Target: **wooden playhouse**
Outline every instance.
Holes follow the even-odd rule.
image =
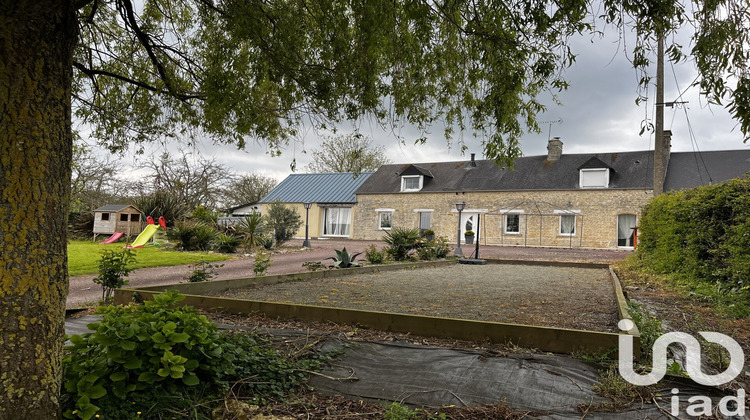
[[[121,232],[125,235],[129,236],[139,234],[143,228],[142,223],[142,214],[138,209],[131,205],[106,205],[94,210],[94,223],[93,232],[95,241],[97,235],[103,234],[112,235],[117,232]]]

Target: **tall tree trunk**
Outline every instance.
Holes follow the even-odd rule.
[[[59,416],[59,398],[65,303],[68,290],[66,244],[66,231],[70,182],[71,144],[71,108],[72,54],[77,35],[77,24],[72,2],[63,0],[0,0],[0,419],[23,418],[49,419]]]

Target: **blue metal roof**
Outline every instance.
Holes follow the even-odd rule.
[[[333,173],[311,174],[291,174],[261,199],[258,203],[269,203],[278,200],[287,203],[301,203],[305,202],[320,203],[356,203],[355,192],[373,173],[369,172],[361,173]]]

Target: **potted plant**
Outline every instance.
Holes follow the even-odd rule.
[[[471,230],[469,230],[464,233],[465,238],[465,244],[469,245],[473,244],[474,240],[475,233]]]
[[[426,229],[423,233],[424,236],[427,241],[431,241],[434,240],[435,233],[434,230],[430,229]]]

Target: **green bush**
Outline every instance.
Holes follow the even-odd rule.
[[[673,192],[656,197],[645,207],[641,215],[637,256],[650,271],[663,274],[672,273],[697,293],[726,304],[737,315],[747,316],[750,312],[745,304],[748,300],[750,284],[750,177],[728,181],[720,184]]]
[[[184,251],[194,251],[198,250],[205,251],[210,249],[213,242],[218,236],[218,232],[213,227],[200,222],[186,221],[180,221],[175,224],[174,228],[168,230],[168,236],[170,240],[175,240],[179,242],[180,249]]]
[[[417,249],[417,254],[420,260],[432,260],[444,258],[450,253],[450,249],[447,243],[447,238],[442,237],[429,241],[424,241],[421,247]]]
[[[218,213],[214,211],[207,209],[203,206],[198,206],[192,213],[192,218],[193,218],[203,223],[211,225],[216,225],[218,218]]]
[[[327,258],[335,261],[331,268],[347,268],[358,267],[361,265],[356,263],[356,257],[363,253],[360,252],[352,254],[348,253],[345,247],[341,250],[335,250],[336,254],[336,257]]]
[[[93,282],[102,286],[102,299],[105,303],[110,299],[115,289],[125,286],[129,282],[125,279],[134,268],[129,266],[136,262],[135,254],[129,249],[121,250],[107,250],[103,251],[99,264],[98,276],[92,280]]]
[[[226,234],[222,233],[217,235],[215,240],[214,245],[217,251],[223,253],[234,253],[236,250],[243,242],[242,238],[232,234]]]
[[[401,227],[393,227],[389,232],[388,230],[382,240],[389,246],[386,249],[386,253],[396,261],[404,261],[409,259],[409,253],[414,250],[420,248],[423,244],[419,228],[414,228],[410,229]]]
[[[171,228],[178,220],[182,220],[190,211],[186,204],[173,193],[166,191],[157,191],[149,195],[141,197],[135,200],[133,204],[137,208],[146,216],[152,216],[155,220],[162,215],[166,220],[167,226]]]
[[[237,230],[243,238],[243,245],[246,251],[251,251],[255,246],[261,245],[263,229],[263,217],[258,213],[253,213],[242,218],[236,226]]]
[[[314,352],[292,359],[285,357],[273,349],[269,341],[252,334],[219,334],[215,325],[191,307],[174,307],[183,297],[174,290],[155,296],[153,300],[137,306],[109,306],[98,309],[103,320],[88,326],[94,333],[72,336],[63,361],[63,387],[62,401],[64,417],[90,419],[99,411],[107,418],[177,418],[182,411],[185,417],[206,417],[213,406],[212,400],[221,399],[231,385],[234,391],[253,396],[257,404],[268,398],[279,399],[306,379],[305,371],[319,370],[327,357]],[[203,409],[203,416],[196,416]]]
[[[267,228],[273,231],[274,238],[277,246],[281,246],[285,242],[294,236],[302,224],[302,217],[297,213],[296,209],[287,207],[277,199],[270,204],[264,217]]]
[[[193,272],[186,278],[188,282],[202,282],[207,281],[214,277],[218,275],[217,269],[224,266],[224,264],[211,264],[209,261],[201,260],[193,266]]]
[[[378,251],[374,244],[371,244],[365,251],[365,257],[369,264],[383,264],[385,261],[385,253],[381,251]]]
[[[253,265],[253,270],[256,277],[264,276],[271,264],[273,260],[271,258],[271,253],[264,249],[259,249],[255,254]]]

